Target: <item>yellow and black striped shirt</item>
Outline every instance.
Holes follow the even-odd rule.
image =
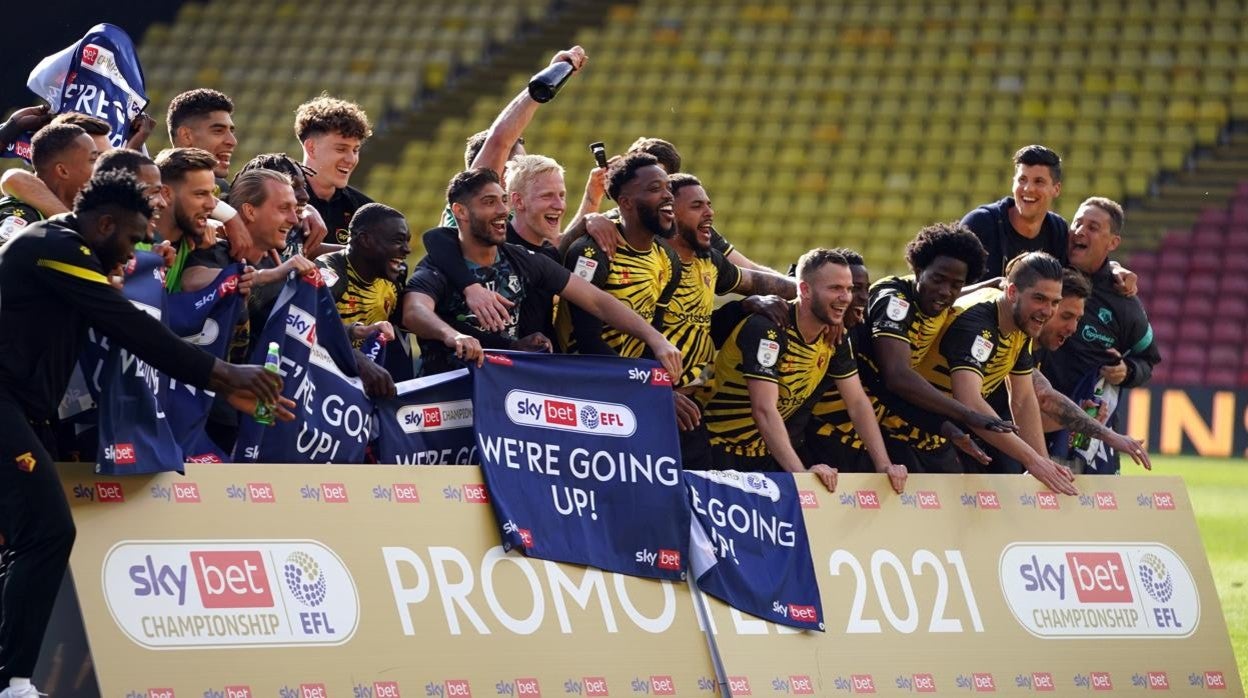
[[[791,301],[789,328],[781,328],[761,315],[752,315],[738,324],[716,357],[713,383],[702,388],[698,394],[712,445],[735,455],[757,457],[769,452],[752,414],[747,379],[775,382],[779,389],[777,408],[782,418],[787,420],[815,395],[825,375],[847,377],[857,372],[856,364],[847,336],[837,346],[829,346],[822,335],[811,343],[805,342],[797,328],[797,304]]]
[[[741,280],[740,269],[728,262],[719,252],[712,249],[709,254],[695,256],[689,263],[682,263],[679,283],[663,316],[660,329],[667,339],[681,352],[684,369],[676,387],[690,385],[699,379],[716,354],[710,330],[715,297],[733,291]]]
[[[395,283],[382,277],[369,282],[364,281],[349,262],[346,249],[321,256],[316,262],[326,284],[330,289],[343,323],[348,326],[357,322],[369,325],[389,319],[398,302],[398,291]],[[359,347],[361,340],[354,343]]]
[[[994,288],[986,288],[961,298],[953,306],[954,317],[941,333],[938,342],[938,350],[929,352],[916,370],[927,380],[943,391],[952,393],[951,376],[954,371],[971,370],[983,377],[981,394],[986,397],[1004,382],[1008,375],[1029,375],[1034,368],[1030,338],[1020,329],[1006,334],[1001,331],[998,320],[998,301],[1005,292]]]
[[[610,260],[590,237],[586,236],[574,241],[564,257],[564,265],[576,275],[614,296],[646,320],[653,323],[657,311],[665,308],[679,282],[679,258],[669,246],[656,239],[648,250],[635,250],[621,238],[614,259]],[[615,354],[628,358],[640,358],[646,350],[644,342],[622,331],[603,324],[599,318],[562,299],[555,321],[560,343],[568,353],[598,354]]]

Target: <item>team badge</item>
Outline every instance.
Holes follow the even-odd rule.
[[[599,264],[600,263],[587,254],[579,257],[575,265],[574,272],[577,276],[586,281],[592,282],[594,274]],[[591,251],[586,250],[587,253]]]
[[[37,462],[32,452],[28,451],[17,456],[15,459],[18,469],[25,472],[33,472]]]
[[[780,346],[777,341],[766,339],[762,339],[759,343],[756,358],[759,365],[765,368],[771,368],[775,365],[779,355]]]
[[[1101,323],[1107,325],[1111,323],[1113,318],[1112,312],[1109,308],[1103,307],[1098,310],[1097,315]]]
[[[890,298],[886,311],[886,314],[889,319],[896,321],[900,321],[904,319],[908,313],[910,303],[900,297],[894,296]]]
[[[339,280],[338,275],[332,269],[325,267],[319,267],[320,274],[325,285],[331,287],[337,284]]]
[[[521,290],[521,279],[517,276],[513,275],[508,277],[507,287],[512,293],[519,294]]]
[[[977,336],[972,343],[971,354],[974,359],[982,363],[987,361],[990,357],[994,348],[994,343],[988,339],[981,336]]]
[[[701,276],[703,284],[706,288],[710,288],[712,284],[711,275],[705,272]]]

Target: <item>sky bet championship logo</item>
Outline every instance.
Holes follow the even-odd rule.
[[[1015,543],[1007,547],[1001,554],[999,572],[1003,593],[1016,619],[1032,634],[1047,638],[1085,638],[1108,637],[1127,638],[1187,637],[1195,631],[1200,619],[1200,599],[1193,577],[1179,556],[1168,547],[1154,543],[1127,544],[1119,543],[1089,544],[1040,543],[1034,544]]]
[[[110,550],[103,563],[104,596],[115,623],[137,644],[150,649],[231,648],[257,646],[337,645],[347,642],[355,632],[359,616],[359,600],[354,581],[339,556],[315,541],[122,541]]]
[[[638,421],[630,408],[620,404],[549,395],[520,390],[512,390],[506,395],[505,402],[506,413],[512,422],[520,426],[535,427],[605,436],[630,437],[635,433]]]

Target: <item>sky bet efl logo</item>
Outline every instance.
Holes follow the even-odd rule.
[[[314,541],[213,541],[156,542],[128,541],[117,544],[104,558],[104,595],[112,615],[123,632],[138,644],[149,649],[343,644],[353,635],[358,622],[359,602],[353,579],[335,552]]]
[[[510,420],[515,424],[528,427],[536,427],[606,436],[629,437],[635,433],[637,425],[635,415],[629,407],[620,404],[549,395],[520,390],[511,390],[505,398],[505,409]]]
[[[1156,543],[1130,544],[1012,544],[1003,551],[1000,561],[1000,579],[1004,595],[1017,621],[1032,634],[1045,638],[1146,637],[1186,637],[1194,632],[1200,617],[1200,601],[1193,577],[1179,556],[1167,547]]]

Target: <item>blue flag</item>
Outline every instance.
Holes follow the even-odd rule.
[[[395,384],[399,395],[394,399],[378,401],[376,405],[376,439],[373,450],[378,462],[408,465],[453,465],[474,464],[478,462],[473,424],[472,381],[466,368],[445,373]]]
[[[133,42],[123,29],[111,24],[103,23],[93,26],[81,40],[44,59],[32,70],[27,83],[28,88],[49,103],[54,113],[77,112],[93,116],[108,122],[111,129],[109,140],[114,147],[124,146],[129,125],[148,104],[143,74]]]
[[[162,389],[163,375],[125,349],[112,344],[99,371],[97,472],[104,474],[132,474],[183,470],[183,454],[166,418],[168,390]],[[126,268],[123,293],[131,302],[157,319],[164,318],[163,260],[160,255],[138,251]]]
[[[296,421],[265,427],[244,414],[241,418],[233,459],[237,462],[303,463],[363,463],[371,428],[373,408],[358,377],[352,347],[333,300],[318,270],[290,278],[278,297],[264,329],[258,335],[251,359],[251,363],[264,364],[270,342],[277,342],[281,355],[281,371],[284,381],[283,395],[296,403]]]
[[[245,300],[237,291],[243,265],[235,262],[223,269],[209,286],[195,292],[169,294],[166,299],[168,324],[174,333],[218,358],[225,360]],[[224,462],[227,457],[204,431],[214,399],[214,393],[175,380],[165,376],[168,393],[168,417],[174,434],[182,448],[187,462]]]
[[[824,631],[823,612],[798,493],[790,472],[740,473],[735,471],[684,471],[692,511],[690,564],[700,589],[742,611],[776,623],[809,630]]]
[[[506,550],[516,546],[532,557],[596,566],[609,571],[654,578],[683,579],[688,546],[689,514],[683,481],[670,375],[654,361],[594,356],[570,356],[513,352],[488,352],[484,366],[474,371],[474,419],[482,469]]]

